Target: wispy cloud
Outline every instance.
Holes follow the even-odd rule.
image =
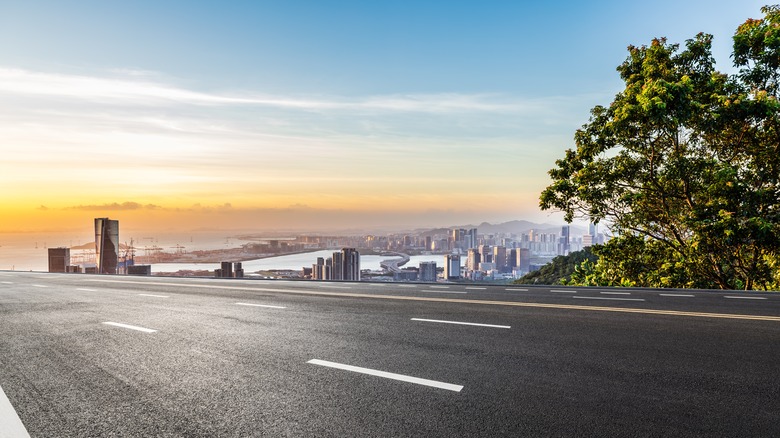
[[[153,72],[133,70],[113,70],[120,78],[35,72],[22,69],[0,67],[0,92],[21,95],[61,97],[104,103],[110,105],[151,105],[172,104],[207,105],[249,105],[311,111],[331,110],[336,111],[370,111],[428,113],[434,114],[471,112],[486,113],[518,113],[538,111],[547,105],[541,100],[512,101],[495,94],[464,94],[454,93],[432,94],[399,94],[356,98],[332,97],[306,97],[263,95],[254,92],[236,93],[212,93],[191,90],[148,79],[154,77]]]
[[[67,207],[63,209],[67,210],[96,211],[117,211],[140,210],[157,210],[162,209],[162,207],[154,204],[143,204],[135,202],[125,202],[121,203],[113,203],[97,205],[82,205]]]

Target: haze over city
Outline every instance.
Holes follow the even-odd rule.
[[[622,85],[614,68],[626,57],[626,45],[643,45],[659,35],[681,43],[701,31],[715,34],[714,53],[720,70],[731,71],[730,48],[734,29],[747,17],[759,16],[762,2],[656,2],[651,5],[617,2],[534,4],[523,2],[326,2],[240,3],[141,2],[123,3],[79,2],[73,5],[46,1],[5,4],[0,15],[0,178],[0,233],[70,232],[83,229],[96,215],[120,218],[126,230],[273,229],[339,230],[372,227],[430,227],[523,219],[561,224],[561,216],[538,210],[538,194],[549,182],[546,172],[572,143],[573,131],[587,120],[590,107],[608,103]]]

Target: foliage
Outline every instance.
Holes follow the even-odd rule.
[[[660,287],[698,287],[732,289],[771,288],[777,282],[777,259],[780,252],[780,17],[780,7],[763,7],[764,19],[746,21],[735,33],[733,59],[740,73],[729,76],[714,70],[710,35],[699,34],[682,48],[663,39],[654,39],[649,46],[629,47],[627,60],[617,68],[626,86],[608,107],[593,107],[590,119],[574,136],[576,148],[566,153],[549,172],[553,183],[541,193],[540,207],[564,211],[568,222],[579,216],[608,223],[616,237],[593,251],[599,258],[580,267],[573,277],[579,284],[630,285]]]
[[[557,256],[548,264],[544,266],[539,270],[527,274],[514,282],[516,284],[567,284],[570,278],[575,271],[575,268],[585,262],[595,262],[597,258],[588,248],[581,251],[573,252],[566,256]]]

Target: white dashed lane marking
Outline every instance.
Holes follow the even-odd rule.
[[[463,386],[431,380],[393,373],[371,369],[332,362],[317,359],[313,359],[306,362],[310,364],[349,371],[368,375],[381,377],[394,380],[406,382],[458,392],[462,390]]]
[[[465,322],[451,321],[439,320],[416,318],[411,318],[412,321],[428,322],[437,323],[451,324],[462,325],[474,326],[495,328],[510,329],[512,326],[490,324],[476,323]]]
[[[282,306],[266,305],[262,304],[246,303],[238,302],[240,303],[236,303],[236,305],[246,306],[257,307],[270,308],[281,309],[285,309],[287,308]]]
[[[571,298],[578,299],[582,299],[603,300],[626,301],[638,301],[642,302],[646,301],[644,299],[630,298],[622,298],[600,297],[594,297],[578,296],[574,296]]]
[[[103,324],[117,327],[129,329],[143,332],[148,333],[153,333],[157,331],[157,330],[141,327],[122,323],[112,322],[103,322]]]
[[[743,296],[724,296],[724,298],[731,299],[741,299],[760,300],[765,300],[768,298],[764,297],[763,297]]]

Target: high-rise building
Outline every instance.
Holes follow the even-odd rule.
[[[589,234],[582,236],[582,246],[583,248],[587,248],[593,246],[594,240],[594,236]]]
[[[448,280],[456,280],[460,279],[460,255],[451,254],[446,256],[444,271],[444,278]]]
[[[318,280],[336,280],[361,281],[360,262],[360,253],[354,248],[344,248],[339,252],[333,252],[332,256],[324,260],[321,257],[317,259],[317,263],[312,266],[312,278]]]
[[[96,272],[100,274],[116,274],[117,270],[119,249],[119,229],[118,220],[111,220],[108,218],[95,218],[96,263],[97,267]]]
[[[64,273],[67,272],[70,265],[70,248],[64,247],[57,248],[48,248],[48,272]]]
[[[490,245],[480,245],[479,248],[479,252],[481,256],[481,262],[484,263],[491,263],[493,260],[493,256]]]
[[[507,266],[507,260],[506,247],[502,246],[494,246],[493,249],[493,262],[495,265],[495,269],[499,271],[504,271]]]
[[[518,265],[517,266],[518,254],[519,248],[511,248],[507,256],[507,266],[510,271],[515,269]]]
[[[481,256],[478,249],[474,248],[470,248],[467,253],[467,269],[470,271],[475,271],[479,269],[479,265],[481,261]]]
[[[562,226],[558,249],[558,255],[567,255],[570,251],[570,227],[571,226],[567,225]]]
[[[467,247],[468,248],[476,248],[478,244],[477,229],[478,228],[473,228],[469,230],[468,229],[466,241]]]
[[[332,261],[332,271],[330,280],[344,280],[344,261],[342,252],[334,252],[331,257]]]
[[[343,248],[342,251],[343,275],[342,273],[343,280],[354,281],[361,281],[360,260],[360,253],[354,248]]]
[[[312,264],[312,279],[317,280],[325,280],[324,276],[325,260],[323,257],[318,257],[316,264]]]
[[[530,272],[530,250],[526,248],[519,248],[517,254],[517,266],[522,273],[526,274]]]
[[[436,262],[430,261],[425,262],[420,262],[419,267],[419,272],[418,277],[419,281],[426,282],[435,282],[437,278],[437,267]]]

